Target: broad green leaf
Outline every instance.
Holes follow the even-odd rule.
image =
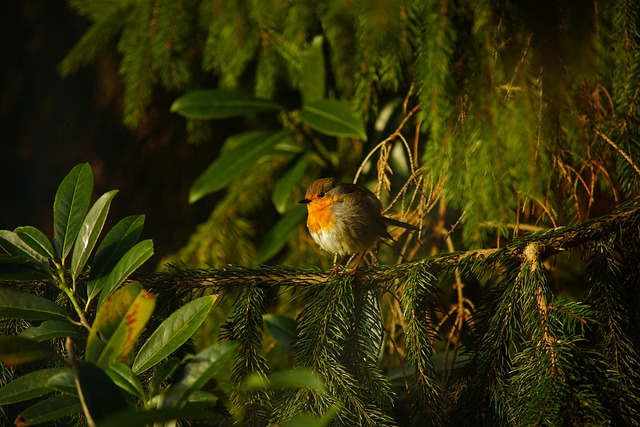
[[[56,374],[51,376],[49,380],[46,382],[46,386],[50,388],[57,391],[75,396],[77,396],[77,388],[74,375],[70,367],[65,369],[65,370]]]
[[[285,372],[272,374],[267,378],[256,373],[252,373],[248,375],[243,385],[244,390],[269,389],[273,390],[292,389],[297,389],[302,388],[314,390],[323,394],[326,390],[322,381],[315,372],[309,369],[295,369]]]
[[[51,280],[50,271],[44,271],[41,263],[28,256],[23,255],[15,256],[0,252],[0,280],[13,281],[17,282],[20,281],[32,282],[32,285],[34,281]],[[0,242],[0,249],[2,248],[2,244]]]
[[[89,207],[93,189],[94,179],[92,169],[88,163],[83,163],[76,166],[67,174],[59,186],[55,196],[54,205],[54,246],[63,263],[70,251]]]
[[[218,369],[225,368],[225,363],[232,354],[237,346],[237,343],[227,341],[223,342],[219,342],[197,354],[184,365],[181,377],[172,384],[160,397],[159,408],[178,408],[183,406],[188,400],[190,394],[200,389],[208,382]]]
[[[136,357],[132,367],[133,373],[140,374],[161,361],[167,357],[187,341],[200,326],[207,316],[217,297],[213,295],[199,298],[188,303],[174,312],[166,319],[162,323],[153,333],[141,348]]]
[[[192,119],[216,119],[225,118],[272,110],[280,110],[281,106],[269,100],[258,98],[250,94],[243,92],[239,92],[219,90],[198,90],[186,94],[175,100],[171,107],[171,112],[175,112],[185,117]]]
[[[300,195],[295,195],[292,190],[300,183],[302,178],[306,172],[311,158],[311,152],[307,152],[304,154],[296,158],[296,159],[289,168],[276,183],[272,196],[272,201],[277,211],[281,214],[285,213],[288,207],[294,202],[300,199]]]
[[[90,300],[99,292],[101,292],[98,303],[99,308],[104,302],[117,288],[132,273],[153,255],[153,242],[150,240],[145,240],[136,244],[123,255],[112,269],[105,275],[96,280],[89,296]]]
[[[83,332],[83,329],[66,321],[52,320],[43,321],[38,327],[33,326],[26,329],[18,335],[21,337],[34,341],[39,342],[55,338],[67,337],[82,338],[86,336]]]
[[[87,214],[81,226],[74,245],[71,264],[71,275],[74,280],[80,275],[84,268],[89,257],[93,250],[104,225],[113,197],[117,194],[118,190],[113,190],[106,193],[99,198],[91,208]]]
[[[48,299],[37,295],[20,291],[13,289],[0,287],[0,318],[34,320],[63,320],[67,319],[67,314],[64,309]]]
[[[271,314],[267,314],[262,317],[266,328],[280,346],[289,353],[292,353],[293,347],[297,333],[296,328],[296,321],[288,317]]]
[[[300,120],[313,129],[324,134],[332,136],[356,137],[363,140],[367,139],[363,120],[354,115],[350,104],[338,100],[324,99],[303,106],[299,113]]]
[[[181,365],[181,361],[174,358],[164,360],[156,369],[149,385],[149,396],[155,396],[159,391],[163,385],[174,373]]]
[[[6,405],[24,401],[42,396],[53,391],[47,384],[51,377],[56,375],[68,369],[69,368],[50,368],[33,371],[25,374],[15,379],[0,389],[0,405]]]
[[[246,172],[265,156],[278,152],[276,146],[284,140],[293,137],[289,131],[252,131],[236,135],[227,139],[220,155],[194,182],[190,190],[189,202],[193,203],[205,196],[223,188],[234,178]]]
[[[144,400],[145,394],[141,382],[133,372],[130,367],[120,362],[114,362],[106,369],[106,373],[117,386],[130,394],[138,397]]]
[[[145,219],[144,215],[127,216],[121,220],[107,232],[96,250],[92,265],[90,276],[91,279],[88,284],[89,293],[90,295],[96,280],[111,271],[121,257],[130,249],[135,245],[142,232]]]
[[[44,234],[36,228],[31,226],[23,226],[21,227],[17,227],[14,231],[20,238],[23,241],[30,247],[46,259],[52,260],[54,257],[54,252],[52,244]]]
[[[125,286],[119,290],[99,308],[92,326],[88,339],[85,360],[92,362],[101,367],[105,368],[114,361],[127,355],[132,349],[136,341],[150,317],[155,306],[155,296],[146,292],[138,281]]]
[[[281,424],[282,427],[324,427],[330,424],[331,420],[335,417],[338,412],[335,407],[331,407],[325,412],[321,418],[312,415],[304,414],[298,415],[291,419]]]
[[[303,104],[304,105],[323,99],[325,95],[326,77],[325,61],[323,49],[324,38],[320,35],[314,37],[313,41],[308,48],[303,54],[301,62],[302,71],[301,86],[301,92]]]
[[[100,421],[99,427],[136,427],[152,425],[159,425],[156,423],[169,422],[179,420],[191,421],[204,420],[216,420],[221,417],[215,412],[190,408],[180,409],[169,408],[167,409],[154,409],[142,411],[123,411],[112,414]],[[219,425],[215,422],[210,425]],[[207,422],[201,425],[209,425]],[[195,422],[194,425],[200,425]]]
[[[202,390],[198,390],[190,394],[187,402],[188,408],[205,409],[216,405],[219,400],[220,400],[216,394],[208,392]]]
[[[284,215],[266,234],[255,256],[256,263],[260,264],[266,262],[274,256],[287,244],[289,235],[300,223],[306,214],[306,206],[296,206]]]
[[[77,396],[63,394],[53,396],[39,402],[31,406],[21,413],[15,423],[23,426],[40,424],[82,412],[82,408]]]
[[[0,230],[0,246],[9,254],[16,257],[26,257],[30,258],[34,261],[34,266],[36,266],[43,271],[47,271],[49,267],[48,259],[30,246],[21,239],[17,233],[6,230]]]
[[[127,406],[119,388],[113,382],[109,377],[104,370],[92,363],[77,360],[75,373],[76,375],[76,384],[81,402],[87,419],[91,419],[99,425],[99,421],[118,411],[125,410]]]
[[[23,338],[12,336],[0,336],[0,362],[4,363],[8,366],[14,366],[46,358],[55,356],[55,353],[47,346],[43,344]]]

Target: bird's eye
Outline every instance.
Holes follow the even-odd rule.
[[[318,197],[321,198],[323,198],[325,195],[325,193],[321,191],[321,192],[318,193]]]

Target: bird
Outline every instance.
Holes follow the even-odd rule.
[[[336,275],[340,265],[346,256],[361,254],[351,272],[355,273],[362,259],[368,250],[380,239],[393,239],[386,226],[396,226],[411,230],[418,230],[415,226],[382,215],[382,204],[373,192],[361,185],[341,182],[333,178],[319,178],[312,182],[308,187],[304,198],[297,203],[306,204],[308,210],[307,227],[314,241],[324,250],[342,257],[333,270],[330,276]]]

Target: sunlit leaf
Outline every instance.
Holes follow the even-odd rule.
[[[274,256],[287,244],[289,234],[296,229],[302,220],[306,215],[306,207],[302,206],[296,206],[284,215],[266,234],[255,256],[256,263],[260,264],[266,262]]]
[[[26,257],[32,259],[34,262],[34,266],[36,266],[40,269],[46,271],[48,270],[48,259],[30,246],[21,239],[17,233],[6,230],[0,230],[0,246],[9,254],[16,257]]]
[[[135,245],[142,232],[145,219],[144,215],[126,216],[121,220],[108,231],[96,249],[92,265],[90,276],[91,279],[88,285],[89,289],[93,289],[96,280],[111,271],[121,257],[130,249]]]
[[[16,378],[12,381],[0,389],[0,405],[5,405],[20,402],[42,396],[53,391],[47,384],[51,377],[56,375],[68,369],[69,368],[48,368],[29,372]]]
[[[118,190],[113,190],[106,193],[99,198],[91,208],[84,219],[81,226],[74,245],[71,264],[71,275],[73,279],[77,278],[83,270],[95,246],[105,222],[113,197],[117,194]]]
[[[63,261],[69,253],[80,229],[83,220],[88,210],[93,190],[94,179],[92,169],[88,163],[84,163],[76,166],[67,174],[59,186],[55,196],[54,205],[54,246],[57,253]]]
[[[89,296],[91,300],[97,293],[101,291],[98,303],[99,308],[104,302],[128,276],[138,268],[153,255],[153,242],[150,240],[144,240],[135,245],[122,256],[110,272],[96,280]]]
[[[281,390],[282,389],[296,389],[300,388],[311,389],[321,393],[325,393],[325,387],[322,381],[317,374],[309,369],[294,369],[294,370],[278,373],[273,373],[267,378],[256,373],[252,373],[246,377],[244,388],[248,390],[263,389]]]
[[[46,259],[54,259],[54,252],[53,247],[50,241],[41,231],[34,227],[30,226],[22,226],[16,228],[14,231],[20,238],[24,242],[43,257]]]
[[[174,312],[166,319],[160,325],[147,340],[138,353],[132,367],[134,373],[140,374],[164,359],[186,342],[200,326],[208,314],[217,297],[212,295],[199,298],[184,305]]]
[[[186,94],[175,100],[171,107],[171,111],[191,119],[216,119],[232,117],[265,111],[282,109],[279,105],[269,100],[258,98],[248,93],[222,90],[198,90]]]
[[[219,156],[194,182],[190,190],[189,202],[193,203],[205,196],[223,188],[234,178],[242,174],[251,168],[263,157],[277,152],[276,146],[283,140],[292,138],[292,134],[287,131],[252,131],[236,135],[229,138],[225,141],[225,147]]]
[[[357,137],[363,140],[367,139],[363,120],[354,115],[351,105],[345,102],[329,99],[324,99],[303,106],[299,113],[300,120],[313,129],[324,134],[332,136]]]
[[[64,309],[50,300],[35,294],[20,291],[4,287],[0,287],[0,318],[34,320],[63,320],[67,318],[67,314]]]
[[[315,416],[311,415],[305,414],[298,415],[291,419],[283,423],[282,422],[282,427],[323,427],[328,425],[338,412],[335,408],[336,407],[332,407],[324,413],[322,417],[319,418]]]
[[[140,283],[135,282],[125,286],[119,290],[101,306],[97,313],[90,332],[88,340],[85,359],[103,368],[119,358],[126,356],[132,349],[137,339],[150,317],[155,306],[155,297],[145,291]]]
[[[47,346],[43,344],[23,338],[12,336],[0,336],[0,362],[4,363],[8,366],[14,366],[46,358],[55,356],[55,353]]]

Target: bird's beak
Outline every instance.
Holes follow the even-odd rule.
[[[311,200],[307,198],[305,198],[297,202],[300,204],[307,204],[311,202]]]

